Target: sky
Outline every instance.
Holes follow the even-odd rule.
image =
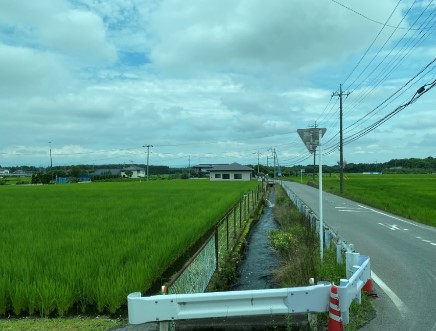
[[[436,157],[436,89],[432,89],[436,78],[435,2],[428,0],[276,0],[272,1],[256,0],[109,0],[0,0],[0,166],[4,168],[25,165],[44,167],[83,164],[146,164],[148,155],[150,165],[186,167],[202,163],[272,164],[274,150],[281,166],[309,164],[314,160],[297,133],[297,129],[327,128],[321,146],[323,164],[334,165],[339,161],[339,133],[340,83],[342,87],[344,160],[348,163],[382,163],[392,159]],[[416,93],[423,85],[424,92]]]

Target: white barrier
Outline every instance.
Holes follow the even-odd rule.
[[[128,296],[128,312],[130,324],[140,324],[149,322],[220,317],[267,315],[279,315],[296,313],[319,312],[326,312],[329,304],[330,283],[304,287],[262,290],[257,290],[187,294],[161,295],[143,298],[139,292],[133,293]]]
[[[221,292],[186,294],[161,295],[146,297],[142,297],[140,291],[127,295],[129,324],[139,324],[157,321],[161,322],[177,320],[210,318],[215,317],[249,316],[262,315],[277,315],[316,312],[328,312],[331,284],[327,282],[311,286],[279,289]],[[365,283],[370,279],[370,259],[366,256],[361,256],[357,253],[347,254],[347,259],[352,259],[350,263],[352,274],[349,279],[342,279],[338,290],[341,312],[344,317],[343,323],[348,323],[348,312],[351,302],[355,299],[360,300],[360,292]]]

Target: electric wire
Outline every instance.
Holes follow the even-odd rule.
[[[371,18],[367,16],[340,2],[336,0],[331,0],[331,1],[356,14],[370,21],[387,27],[396,28],[395,26],[392,26],[385,23],[380,22]],[[398,27],[401,29],[407,29],[407,27]]]

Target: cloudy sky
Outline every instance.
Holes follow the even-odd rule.
[[[430,0],[276,0],[272,1],[258,0],[106,0],[0,0],[0,165],[4,167],[20,165],[49,166],[51,146],[53,165],[92,164],[144,164],[146,160],[146,145],[150,145],[150,165],[186,166],[201,163],[257,163],[266,164],[275,148],[280,165],[311,164],[311,157],[296,131],[315,125],[328,129],[323,139],[324,163],[334,165],[339,159],[339,97],[339,83],[343,84],[343,115],[344,159],[348,162],[384,162],[394,158],[436,157],[436,89],[432,89],[436,75],[435,3]],[[415,94],[421,86],[426,86],[423,93]],[[402,105],[416,99],[414,103],[402,109]]]

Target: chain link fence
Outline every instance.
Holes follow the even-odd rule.
[[[227,254],[234,248],[249,218],[253,216],[254,212],[263,196],[267,186],[263,183],[253,191],[244,194],[238,202],[215,224],[213,233],[193,256],[177,274],[169,282],[167,286],[167,291],[172,294],[193,293],[200,293],[204,292],[210,281],[214,273]]]

